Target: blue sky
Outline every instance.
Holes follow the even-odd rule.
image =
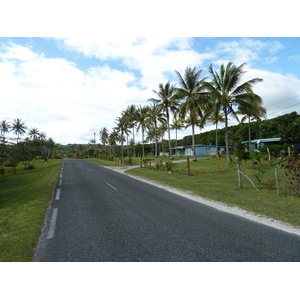
[[[268,112],[267,117],[271,118],[294,111],[300,112],[300,38],[258,37],[215,37],[193,38],[145,37],[147,38],[125,37],[72,37],[67,38],[36,38],[26,37],[14,38],[4,37],[0,38],[0,74],[2,86],[0,93],[1,111],[0,119],[11,121],[16,118],[24,120],[29,128],[36,127],[60,144],[77,143],[87,143],[94,137],[90,129],[106,127],[110,130],[115,126],[115,120],[129,104],[146,105],[148,99],[154,96],[153,90],[157,89],[159,83],[170,81],[176,84],[175,69],[182,73],[188,65],[203,69],[203,76],[207,75],[207,69],[211,62],[217,70],[221,63],[232,61],[236,64],[247,63],[244,81],[258,76],[264,80],[254,87],[254,91],[260,95]],[[187,129],[179,133],[179,138],[189,134],[191,130]],[[214,129],[213,125],[208,123],[202,131]],[[231,125],[237,124],[232,120]],[[171,135],[175,139],[175,132]]]

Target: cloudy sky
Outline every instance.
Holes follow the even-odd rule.
[[[88,143],[93,137],[92,129],[100,129],[105,126],[110,130],[116,125],[115,120],[129,104],[142,105],[149,104],[148,99],[154,96],[153,90],[157,89],[159,83],[170,81],[176,84],[175,69],[182,73],[188,65],[204,70],[203,77],[207,74],[208,66],[212,63],[217,70],[221,63],[233,62],[238,65],[247,62],[245,80],[260,76],[264,81],[254,86],[254,91],[261,96],[268,113],[266,117],[271,118],[294,111],[300,112],[300,38],[256,37],[206,37],[202,38],[184,37],[175,38],[163,37],[78,37],[74,36],[66,38],[52,38],[10,37],[0,38],[0,100],[1,106],[0,119],[12,122],[16,118],[22,119],[29,128],[36,127],[60,144],[77,143]],[[191,133],[189,128],[179,133],[179,138]],[[209,130],[213,128],[212,124],[207,124],[204,130]]]

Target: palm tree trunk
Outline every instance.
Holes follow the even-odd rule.
[[[192,142],[193,156],[194,156],[193,161],[197,161],[196,153],[195,149],[195,145],[194,130],[195,132],[194,128],[195,124],[192,124]]]
[[[175,146],[176,150],[175,151],[175,157],[177,154],[177,128],[176,130],[176,139]]]
[[[249,142],[249,146],[248,150],[250,153],[251,139],[251,135],[250,120],[250,116],[248,116],[248,130]]]
[[[228,123],[227,108],[224,109],[225,115],[225,136],[226,152],[227,162],[230,163],[232,162],[232,160],[230,156],[229,149],[229,145],[228,128]]]
[[[142,130],[142,157],[144,157],[144,130]]]
[[[169,145],[170,159],[172,159],[173,158],[171,146],[170,131],[169,124],[168,127],[168,131]]]
[[[133,139],[134,153],[134,157],[136,157],[135,143],[135,139],[134,130],[134,125],[133,128]]]

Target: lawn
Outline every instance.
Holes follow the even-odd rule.
[[[13,174],[13,170],[7,167],[8,172],[4,180],[0,181],[0,261],[4,262],[19,262],[32,261],[34,253],[41,231],[44,221],[45,215],[49,206],[49,202],[52,197],[53,190],[59,175],[62,160],[50,160],[46,162],[39,160],[34,162],[35,169],[29,170],[25,170],[21,164],[17,169],[17,174]]]
[[[187,162],[177,164],[173,163],[173,173],[166,170],[160,172],[157,165],[151,168],[136,168],[126,171],[127,174],[138,176],[190,192],[208,199],[224,203],[229,206],[235,206],[262,216],[266,216],[293,225],[300,226],[300,197],[292,196],[287,186],[287,179],[282,168],[278,170],[279,178],[280,192],[278,195],[275,179],[275,175],[274,166],[270,168],[268,162],[264,161],[262,165],[251,164],[248,160],[247,165],[241,164],[241,171],[251,179],[260,191],[255,190],[250,181],[243,176],[243,188],[238,187],[237,167],[236,163],[228,164],[224,158],[221,159],[221,171],[217,172],[218,168],[216,158],[201,158],[196,162],[190,161],[191,176],[187,176]]]

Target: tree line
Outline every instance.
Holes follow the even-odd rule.
[[[264,81],[260,78],[255,78],[243,82],[242,78],[245,72],[245,63],[238,66],[234,65],[231,61],[226,64],[222,64],[219,70],[215,70],[211,64],[209,68],[209,73],[207,77],[202,77],[203,70],[194,68],[190,66],[186,67],[184,74],[174,71],[178,81],[176,84],[166,83],[159,83],[157,90],[153,90],[155,97],[148,99],[149,105],[129,105],[126,109],[121,112],[121,116],[116,118],[116,128],[115,126],[110,134],[105,126],[100,131],[100,140],[104,146],[108,144],[113,148],[117,143],[121,143],[121,158],[124,155],[123,150],[124,141],[128,146],[129,140],[133,144],[135,156],[135,132],[140,131],[142,135],[142,156],[145,156],[145,142],[152,142],[155,146],[155,156],[158,156],[158,143],[163,141],[166,131],[168,135],[168,149],[171,160],[173,156],[170,134],[170,130],[176,130],[176,136],[175,147],[177,147],[177,131],[186,128],[191,127],[192,131],[191,140],[193,151],[193,160],[197,160],[195,148],[195,127],[203,129],[207,122],[212,122],[216,127],[216,133],[215,142],[218,155],[218,124],[222,121],[225,125],[225,141],[227,162],[231,162],[229,150],[230,143],[229,122],[229,117],[232,117],[240,122],[248,121],[250,129],[250,121],[259,120],[265,117],[266,110],[262,105],[262,101],[261,97],[253,92],[253,87],[255,84]]]
[[[28,130],[28,128],[25,123],[25,122],[18,118],[15,119],[12,124],[6,120],[2,120],[0,124],[0,166],[1,172],[4,172],[4,166],[9,166],[14,167],[15,171],[17,165],[22,162],[24,163],[26,169],[32,169],[31,161],[36,157],[40,157],[46,161],[50,158],[56,145],[52,138],[47,139],[45,132],[40,132],[38,128],[35,127]],[[7,134],[11,132],[17,137],[8,137]],[[23,140],[22,138],[27,132],[27,136]]]

